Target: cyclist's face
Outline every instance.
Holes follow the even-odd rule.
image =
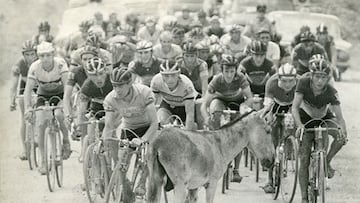
[[[167,85],[170,89],[175,89],[178,83],[179,75],[179,73],[176,73],[172,74],[162,74],[162,78],[163,80]]]
[[[209,58],[209,54],[210,54],[209,50],[199,50],[198,52],[198,56],[200,59],[207,60]]]
[[[151,59],[152,55],[152,51],[151,50],[143,51],[145,50],[140,50],[136,53],[138,53],[138,56],[140,60],[140,62],[144,64],[149,62]]]
[[[229,83],[231,83],[233,80],[236,73],[236,68],[234,65],[233,68],[228,67],[224,68],[223,69],[222,73],[226,82]]]
[[[218,21],[212,21],[210,24],[212,28],[219,28],[220,26],[220,22]]]
[[[303,42],[303,45],[306,52],[311,52],[314,46],[314,42],[310,41],[306,42]]]
[[[94,57],[94,55],[89,53],[90,54],[83,54],[81,59],[83,67],[84,66],[85,66],[88,61]]]
[[[166,38],[168,39],[160,39],[160,43],[163,48],[170,48],[172,41],[172,39],[170,38]]]
[[[123,98],[128,95],[131,87],[131,84],[129,83],[125,83],[127,84],[118,85],[114,85],[113,83],[113,88],[119,98]]]
[[[261,33],[259,36],[259,40],[265,43],[265,44],[269,44],[268,43],[271,39],[271,37],[269,33]]]
[[[316,90],[322,90],[329,81],[330,77],[330,76],[327,75],[322,73],[316,73],[312,74],[312,80],[313,86],[315,89]]]
[[[189,64],[192,63],[194,63],[196,59],[196,54],[194,53],[187,53],[183,55],[184,57],[184,61]]]
[[[240,40],[240,36],[241,32],[239,31],[231,31],[230,34],[231,39],[234,41],[239,41]]]
[[[173,43],[179,45],[181,45],[183,41],[184,37],[183,35],[174,35],[173,38]]]
[[[265,59],[265,54],[254,54],[252,55],[255,65],[257,66],[261,66],[263,63]]]
[[[49,30],[40,30],[39,32],[39,36],[40,35],[48,36],[49,34]]]
[[[27,51],[23,53],[23,55],[25,59],[25,61],[29,64],[30,64],[36,60],[37,58],[36,52],[34,51]]]
[[[103,87],[105,85],[106,77],[107,76],[105,71],[102,72],[94,74],[89,74],[88,77],[95,85],[99,88]]]
[[[281,76],[283,77],[279,77],[279,84],[278,82],[279,87],[280,87],[286,91],[288,91],[292,90],[292,89],[296,84],[296,77],[286,76]]]
[[[40,59],[42,65],[46,66],[47,67],[52,65],[54,57],[54,53],[52,52],[50,53],[44,53],[38,54],[38,58]]]
[[[185,10],[185,11],[182,12],[182,15],[184,19],[186,19],[190,17],[190,12]]]

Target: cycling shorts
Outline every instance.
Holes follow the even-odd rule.
[[[162,101],[160,105],[160,108],[164,108],[168,110],[169,110],[172,115],[176,115],[180,117],[180,118],[184,123],[186,120],[186,115],[185,106],[177,106],[173,107],[169,104],[164,101]]]
[[[131,130],[139,137],[143,137],[145,133],[146,133],[150,126],[144,126],[146,127],[142,127],[135,129],[129,129]],[[134,139],[135,138],[137,137],[131,132],[127,130],[123,130],[125,131],[122,131],[121,135],[121,139],[125,139],[126,138],[130,140]]]
[[[55,95],[38,95],[37,101],[36,103],[36,107],[43,106],[45,105],[45,101],[49,101],[50,106],[56,106],[63,98],[63,93]],[[51,97],[52,97],[53,97],[52,100]],[[51,100],[50,102],[50,98]],[[58,97],[60,98],[57,98]]]
[[[301,122],[304,124],[312,119],[314,119],[309,115],[304,111],[304,110],[300,108],[300,111],[299,111]],[[317,120],[314,121],[309,123],[304,127],[307,128],[312,128],[316,127],[320,125],[321,121]],[[333,113],[329,110],[328,110],[326,115],[320,119],[323,119],[321,120],[331,119],[335,117]]]
[[[282,112],[286,113],[291,110],[292,105],[287,105],[283,106],[278,104],[279,103],[274,103],[273,107],[272,108],[272,112],[273,114],[277,113],[281,113]]]

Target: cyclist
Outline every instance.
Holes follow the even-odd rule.
[[[206,38],[206,34],[204,32],[202,28],[194,28],[192,29],[184,35],[186,35],[186,41],[189,42],[193,42],[191,43],[196,44]]]
[[[111,83],[109,74],[108,74],[104,63],[101,58],[93,57],[85,63],[85,70],[88,77],[84,82],[80,90],[80,101],[77,116],[79,120],[79,124],[87,120],[85,116],[88,110],[91,115],[96,115],[96,119],[99,119],[106,114],[98,113],[99,111],[104,110],[103,105],[103,101],[107,94],[111,92],[113,88]],[[81,134],[85,137],[83,142],[82,149],[82,155],[84,155],[87,148],[88,144],[94,142],[95,137],[91,137],[95,134],[95,126],[91,126],[86,130],[86,126],[81,126]],[[86,132],[90,136],[85,136]],[[101,125],[100,130],[104,127]],[[89,101],[90,103],[90,108],[89,105]]]
[[[108,50],[112,53],[113,61],[113,67],[126,66],[133,60],[134,60],[136,48],[136,45],[132,43],[130,39],[127,36],[123,35],[117,35],[112,38],[108,40],[109,48]]]
[[[19,95],[23,95],[25,89],[27,76],[30,65],[37,59],[36,50],[36,45],[32,41],[28,40],[23,43],[22,48],[22,56],[12,68],[13,83],[12,83],[10,96],[11,100],[10,109],[12,111],[16,110],[16,97],[19,93]],[[20,160],[27,160],[25,149],[25,131],[24,108],[24,99],[19,97],[19,104],[21,115],[21,121],[22,119],[21,125],[20,132],[23,149],[23,151],[20,156]],[[20,86],[19,84],[20,81]]]
[[[88,61],[94,57],[97,56],[97,52],[95,47],[89,46],[85,46],[80,55],[81,61],[82,61],[81,66],[72,66],[70,69],[68,76],[67,82],[65,86],[64,95],[64,113],[68,127],[70,127],[70,123],[71,123],[74,110],[72,106],[73,99],[72,99],[74,88],[76,89],[80,89],[84,82],[87,78],[87,75],[85,71],[85,66]],[[75,140],[79,139],[77,137],[71,137]],[[78,120],[75,120],[76,124]],[[75,136],[75,134],[72,134],[72,136]],[[82,157],[81,154],[80,157]]]
[[[213,64],[210,68],[209,71],[209,83],[213,77],[219,73],[221,73],[221,62],[222,54],[224,53],[224,49],[222,45],[218,44],[214,44],[210,46],[210,55],[212,56]]]
[[[125,24],[121,26],[121,30],[126,30],[133,33],[134,34],[138,32],[139,26],[139,19],[137,14],[133,13],[130,13],[126,15],[125,20]],[[125,28],[127,29],[124,29]]]
[[[191,42],[187,42],[183,47],[183,57],[177,61],[177,65],[178,65],[181,71],[181,74],[183,74],[189,78],[192,82],[195,88],[195,90],[203,95],[205,95],[207,89],[208,81],[208,67],[207,63],[203,60],[197,57],[197,50],[193,43]]]
[[[333,178],[335,170],[331,167],[330,163],[333,158],[346,142],[346,125],[343,117],[338,94],[336,89],[331,85],[329,83],[331,76],[331,71],[330,64],[324,59],[310,61],[310,73],[303,76],[298,82],[292,107],[292,112],[295,123],[298,128],[311,128],[320,124],[320,122],[312,122],[305,126],[303,124],[314,118],[329,119],[336,119],[340,125],[342,134],[330,133],[334,140],[331,145],[326,157],[327,165],[328,177]],[[310,156],[313,140],[314,142],[314,133],[308,133],[303,136],[299,151],[300,157],[299,180],[302,198],[303,203],[308,203],[308,191],[307,191],[309,175],[309,166]],[[329,104],[336,116],[329,110]]]
[[[291,41],[291,46],[294,47],[298,44],[300,43],[301,39],[301,34],[307,31],[310,32],[310,27],[308,25],[304,25],[300,28],[300,32],[296,35],[295,36],[292,42]]]
[[[30,119],[32,113],[28,111],[32,108],[31,101],[31,93],[37,83],[38,84],[37,95],[40,96],[37,100],[36,107],[43,106],[47,100],[53,105],[57,105],[62,102],[58,99],[48,100],[53,96],[63,97],[64,88],[64,84],[66,84],[68,69],[66,62],[62,59],[54,56],[55,49],[51,43],[47,42],[43,42],[37,46],[37,54],[39,59],[31,64],[28,74],[26,86],[24,94],[25,110],[25,118]],[[42,159],[39,171],[42,175],[46,174],[44,150],[44,141],[45,125],[48,115],[41,111],[36,111],[36,128],[39,134],[39,147]],[[71,153],[67,129],[65,125],[63,112],[60,110],[55,110],[55,116],[59,123],[63,138],[63,158],[68,159]]]
[[[301,75],[309,71],[308,64],[310,57],[316,54],[319,54],[324,55],[327,60],[328,58],[325,50],[319,43],[315,42],[315,37],[311,32],[307,31],[301,34],[301,39],[300,44],[296,45],[292,51],[291,58],[292,64],[296,67],[297,71],[298,74]]]
[[[204,39],[195,45],[195,47],[197,50],[197,57],[202,60],[205,61],[208,67],[208,71],[212,66],[214,62],[210,54],[210,40],[208,39]]]
[[[166,122],[169,116],[174,115],[172,114],[179,116],[184,123],[185,121],[185,129],[196,129],[195,120],[195,100],[197,93],[195,89],[193,84],[190,79],[181,73],[181,69],[177,62],[169,61],[164,61],[160,67],[160,73],[154,76],[151,82],[151,88],[155,95],[156,100],[156,104],[161,103],[157,113],[159,120],[161,124],[167,124]]]
[[[208,89],[201,107],[201,112],[204,119],[205,125],[217,130],[220,126],[220,121],[221,111],[226,109],[228,107],[233,110],[239,110],[240,104],[244,102],[249,106],[252,98],[252,94],[250,89],[249,84],[245,76],[241,73],[237,73],[237,68],[238,62],[233,56],[229,55],[223,55],[220,62],[221,66],[221,73],[215,76],[210,83]],[[240,156],[235,157],[235,164],[233,172],[233,182],[241,182],[242,178],[239,173]],[[233,103],[238,105],[232,105]],[[211,124],[210,121],[210,116],[211,118]]]
[[[321,23],[316,29],[316,38],[317,42],[323,46],[327,54],[329,60],[332,64],[336,64],[337,54],[334,40],[333,36],[329,35],[327,26],[323,23]]]
[[[212,16],[210,20],[210,27],[209,25],[206,29],[205,27],[205,32],[208,36],[215,35],[219,38],[221,38],[225,33],[225,31],[223,27],[221,27],[221,25],[220,20],[218,16]]]
[[[238,69],[238,72],[243,72],[246,76],[250,84],[250,88],[253,94],[257,94],[261,97],[264,97],[265,91],[265,86],[266,82],[275,71],[275,67],[271,60],[266,58],[266,54],[267,46],[263,43],[257,40],[253,40],[249,46],[249,50],[251,54],[251,56],[244,59],[241,62]]]
[[[185,32],[183,28],[177,28],[177,27],[173,29],[172,32],[173,36],[172,34],[173,40],[171,41],[175,44],[180,46],[181,47],[182,47],[184,43],[185,33]]]
[[[263,115],[269,112],[270,115],[269,118],[273,118],[272,115],[278,112],[282,112],[286,113],[290,111],[292,103],[294,98],[295,90],[298,79],[295,67],[288,63],[280,66],[278,73],[271,76],[267,82],[265,88],[264,109]],[[268,182],[263,188],[266,193],[273,193],[276,191],[273,187],[273,168],[270,168],[268,172]],[[275,147],[277,146],[280,138],[279,135],[279,128],[278,123],[275,122],[275,125],[272,126],[272,139]]]
[[[188,32],[190,29],[189,25],[195,20],[190,16],[190,10],[187,6],[183,6],[181,11],[182,11],[180,16],[177,17],[177,19],[178,25],[182,27],[185,31],[186,32]]]
[[[149,87],[141,84],[137,84],[133,83],[131,72],[125,67],[115,68],[110,75],[111,82],[113,86],[113,90],[105,97],[104,104],[104,108],[107,110],[105,116],[105,126],[103,131],[104,141],[107,150],[111,152],[113,157],[117,157],[117,143],[114,143],[110,138],[114,136],[114,133],[119,123],[117,118],[122,117],[122,126],[131,130],[141,137],[141,141],[151,143],[155,137],[156,132],[158,128],[158,122],[155,105],[154,101],[155,101],[154,95]],[[145,194],[145,184],[147,173],[146,166],[143,173],[135,190],[138,195],[142,195]],[[124,188],[124,194],[132,196],[132,192],[129,185],[126,184]],[[126,131],[125,135],[121,135],[131,140],[135,139],[134,135]],[[125,183],[129,183],[129,181],[124,181]]]
[[[258,31],[257,36],[258,40],[264,43],[267,47],[266,53],[266,57],[271,60],[276,67],[280,66],[279,65],[280,59],[280,49],[279,45],[271,41],[271,35],[269,30],[263,28]]]
[[[88,31],[91,25],[90,26],[90,22],[85,20],[79,24],[79,32],[77,32],[70,36],[66,43],[65,42],[64,50],[65,56],[70,59],[68,60],[70,61],[71,52],[81,47],[85,46],[86,40],[88,36]]]
[[[38,34],[36,35],[32,38],[32,42],[37,45],[38,45],[43,41],[49,42],[53,42],[54,38],[51,34],[50,36],[50,24],[46,21],[44,21],[40,23],[38,27]]]
[[[146,18],[145,22],[145,26],[140,28],[137,33],[137,36],[138,40],[144,40],[152,42],[153,44],[157,44],[159,41],[159,37],[161,32],[160,28],[159,28],[156,26],[157,20],[155,17],[150,16]]]
[[[242,29],[243,28],[239,25],[233,24],[235,25],[232,25],[228,33],[228,34],[223,35],[220,39],[220,40],[223,45],[225,49],[225,54],[231,55],[237,58],[241,58],[244,54],[244,51],[247,45],[251,43],[251,39],[241,34]]]
[[[151,42],[145,41],[141,41],[136,44],[137,55],[138,55],[137,59],[129,63],[129,70],[133,73],[138,77],[140,78],[142,84],[147,86],[150,87],[150,83],[152,79],[156,74],[160,72],[160,68],[159,68],[162,62],[162,61],[157,58],[153,55],[153,47]]]
[[[178,27],[177,20],[177,18],[176,17],[172,15],[168,15],[163,18],[162,25],[163,31],[167,31],[171,32],[174,28]]]
[[[153,49],[153,55],[158,58],[165,60],[175,60],[177,57],[182,55],[182,50],[180,46],[172,43],[172,39],[173,40],[171,32],[167,31],[163,31],[160,35],[160,44],[155,45]]]
[[[207,16],[205,11],[204,10],[200,10],[197,14],[197,18],[198,22],[202,23],[201,24],[201,27],[205,27],[209,26],[209,21],[207,20]]]
[[[260,29],[264,28],[268,30],[269,30],[270,33],[273,33],[275,29],[274,28],[273,23],[265,16],[266,14],[267,6],[265,5],[257,5],[256,9],[257,15],[255,19],[246,25],[244,32],[244,36],[245,35],[251,38],[256,38],[256,34]]]

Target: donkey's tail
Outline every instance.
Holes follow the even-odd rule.
[[[148,166],[149,168],[148,193],[147,197],[148,203],[156,203],[160,202],[161,194],[163,186],[164,178],[166,174],[165,170],[164,169],[159,160],[159,154],[157,150],[152,147],[149,151],[149,155]]]

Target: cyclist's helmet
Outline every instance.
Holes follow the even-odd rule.
[[[189,33],[189,37],[204,37],[205,35],[202,29],[203,28],[195,27],[197,28],[193,28]]]
[[[213,44],[215,45],[211,45],[210,48],[210,52],[212,55],[223,54],[225,50],[224,49],[220,44]]]
[[[318,60],[325,59],[324,55],[320,54],[316,54],[312,56],[311,57],[309,60],[309,64],[313,62]]]
[[[52,43],[46,42],[45,41],[41,42],[38,46],[37,44],[37,54],[51,53],[55,51],[55,50]]]
[[[203,40],[199,42],[195,45],[195,48],[198,50],[206,50],[210,51],[210,41],[208,40]]]
[[[106,71],[106,66],[102,59],[98,57],[93,57],[86,63],[85,68],[86,73],[92,75],[98,73],[102,73]]]
[[[195,45],[191,42],[186,42],[183,46],[183,53],[186,54],[196,54],[197,49],[196,49]]]
[[[311,73],[319,73],[324,74],[329,76],[331,73],[331,69],[330,65],[328,61],[324,59],[320,59],[316,60],[312,60],[314,61],[310,62],[309,67]]]
[[[141,50],[146,51],[151,51],[153,47],[153,46],[152,42],[144,40],[141,41],[136,44],[136,49],[137,51]]]
[[[315,38],[314,33],[313,35],[310,31],[306,31],[300,35],[300,41],[303,42],[308,42],[315,41]]]
[[[95,46],[93,47],[98,47],[99,42],[100,44],[100,40],[99,36],[93,33],[91,35],[90,33],[86,40],[86,45]]]
[[[126,67],[117,67],[119,68],[114,68],[111,73],[110,78],[112,84],[115,85],[121,85],[129,83],[132,79],[132,75],[130,70]]]
[[[50,29],[50,24],[46,21],[42,22],[41,22],[38,27],[38,30],[41,31],[49,31]]]
[[[229,33],[236,32],[240,32],[244,29],[243,28],[242,26],[237,24],[233,24],[233,26],[232,24],[229,30]]]
[[[22,48],[22,53],[24,53],[30,51],[36,51],[36,46],[31,40],[27,40],[23,43]]]
[[[233,56],[231,55],[223,54],[220,62],[222,71],[225,68],[230,68],[230,67],[232,68],[237,67],[238,63],[237,59]]]
[[[209,42],[211,45],[215,44],[219,44],[220,42],[219,37],[215,35],[214,36],[213,34],[209,36]]]
[[[181,70],[179,65],[178,65],[177,61],[171,60],[165,60],[160,66],[160,73],[163,74],[173,74],[180,73]]]
[[[249,49],[250,53],[259,55],[263,55],[266,54],[267,48],[266,44],[258,40],[253,40],[250,45]]]
[[[127,35],[131,35],[131,36],[135,35],[134,30],[134,28],[130,25],[126,24],[122,24],[120,27],[119,35],[120,34]]]
[[[326,25],[323,23],[322,23],[316,28],[317,32],[317,33],[322,34],[327,34],[328,33],[328,29]]]
[[[295,68],[292,64],[288,63],[284,63],[286,64],[281,65],[279,69],[278,74],[279,77],[284,76],[296,77],[297,73],[296,69]]]
[[[80,54],[80,57],[81,59],[84,54],[91,54],[95,56],[97,56],[98,53],[97,52],[96,48],[92,46],[86,45],[83,49]]]
[[[185,32],[183,28],[180,28],[176,27],[172,30],[172,34],[175,36],[184,36]]]

